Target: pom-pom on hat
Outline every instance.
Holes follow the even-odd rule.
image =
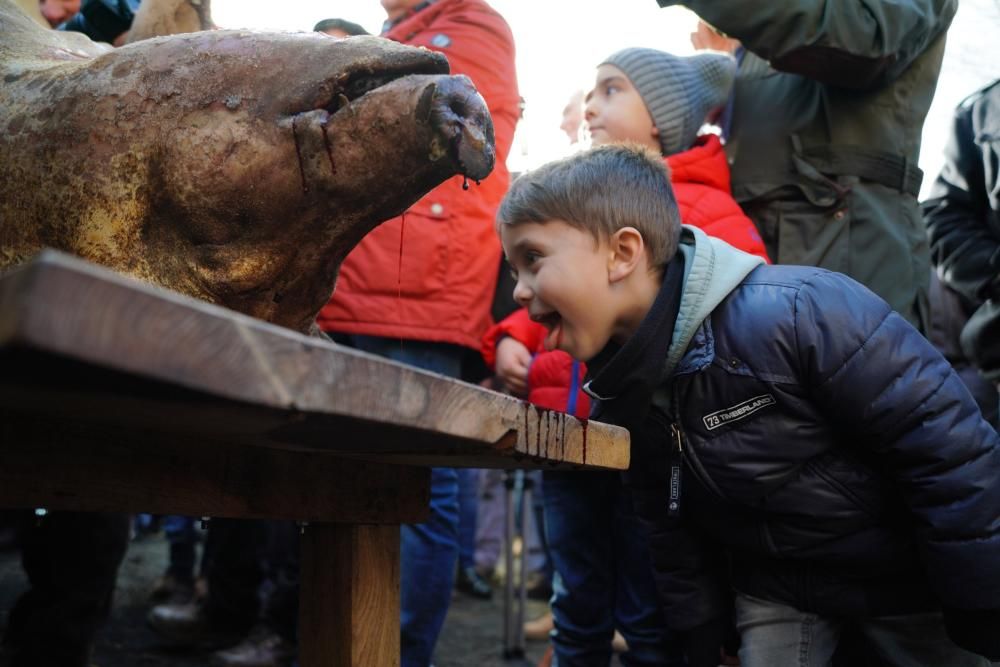
[[[726,102],[736,73],[736,60],[728,54],[717,52],[707,52],[688,57],[683,57],[648,48],[627,48],[611,55],[601,63],[613,65],[622,71],[632,83],[643,100],[659,133],[660,146],[664,155],[670,155],[689,149],[694,144],[698,131],[711,111],[720,107]]]

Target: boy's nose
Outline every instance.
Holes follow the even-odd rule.
[[[525,308],[530,303],[531,297],[531,290],[520,280],[518,280],[513,291],[513,298],[517,304]]]

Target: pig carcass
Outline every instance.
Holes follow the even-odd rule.
[[[484,102],[466,77],[450,77],[444,56],[371,36],[338,41],[320,34],[213,31],[148,39],[110,51],[77,34],[44,30],[7,0],[0,2],[0,269],[21,263],[44,247],[55,247],[158,285],[305,332],[332,291],[340,262],[365,234],[382,221],[399,214],[424,193],[456,173],[480,180],[491,171],[495,158],[492,123]]]

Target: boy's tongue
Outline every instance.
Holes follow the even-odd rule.
[[[545,349],[549,351],[558,349],[561,344],[562,338],[562,324],[560,320],[550,329],[543,343]]]

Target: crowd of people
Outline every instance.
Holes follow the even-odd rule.
[[[1000,656],[1000,238],[1000,81],[973,94],[957,108],[944,167],[921,205],[920,134],[936,85],[956,0],[912,0],[859,3],[658,0],[661,6],[682,4],[700,16],[691,57],[648,48],[620,49],[596,63],[593,88],[571,97],[563,129],[575,140],[581,119],[592,147],[510,179],[505,164],[521,109],[511,28],[484,0],[384,0],[383,38],[443,52],[454,74],[469,75],[488,104],[496,136],[497,168],[476,188],[454,176],[366,236],[343,264],[336,290],[316,322],[333,341],[436,372],[502,389],[545,409],[626,426],[631,433],[632,461],[627,473],[545,470],[537,481],[530,544],[531,593],[549,599],[551,614],[540,626],[551,647],[545,661],[562,667],[627,666],[941,665],[986,667]],[[212,650],[218,664],[243,667],[293,664],[297,656],[298,530],[290,523],[211,520],[199,563],[193,519],[167,517],[171,567],[155,585],[150,626],[174,643]],[[33,588],[13,609],[0,652],[0,666],[86,665],[89,646],[107,610],[128,534],[121,516],[52,515],[45,522],[25,521],[21,537]],[[401,528],[401,656],[404,667],[430,666],[453,590],[488,599],[499,552],[502,475],[494,471],[434,468],[428,522]],[[85,591],[70,591],[44,555],[84,532],[91,537],[92,559],[76,558],[71,579],[88,583]],[[55,28],[71,29],[81,4],[41,0],[42,13]],[[347,19],[327,19],[313,29],[340,40],[367,32]],[[137,3],[92,0],[127,14]]]

